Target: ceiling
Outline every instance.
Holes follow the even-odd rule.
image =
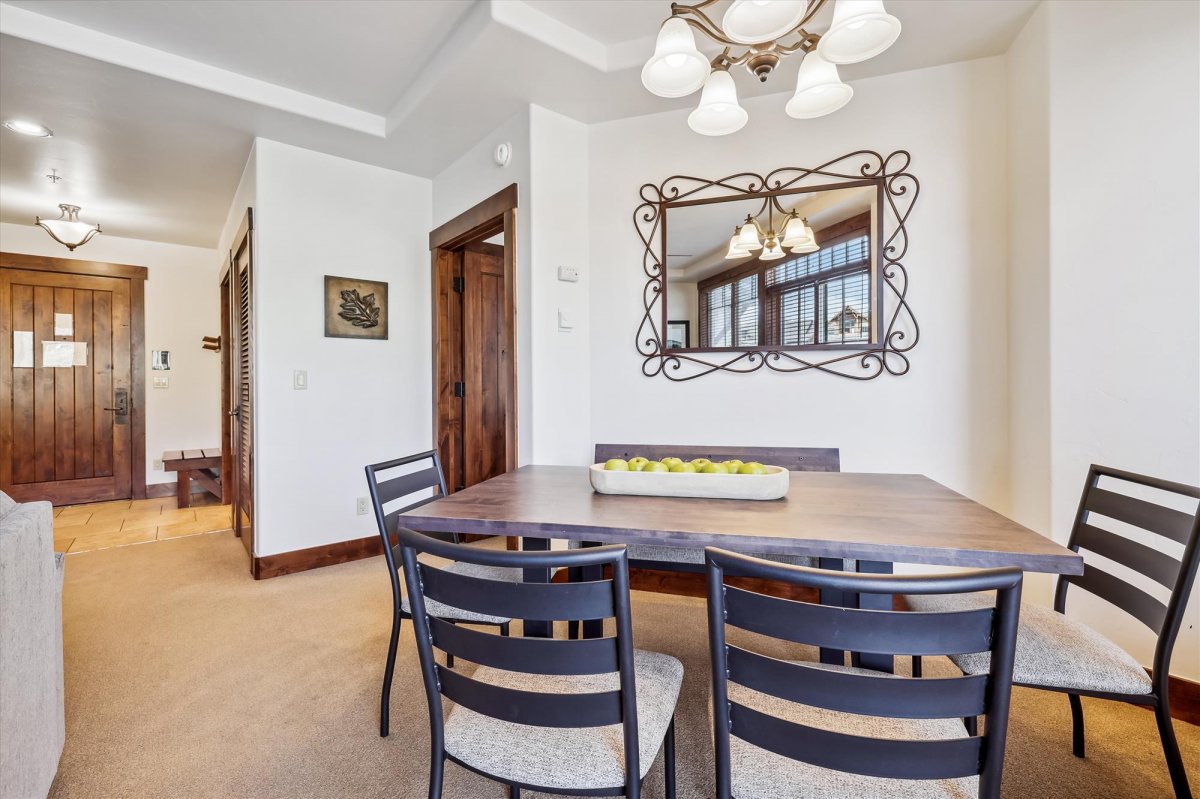
[[[431,178],[492,129],[533,103],[588,123],[691,107],[696,97],[666,100],[651,95],[640,85],[639,72],[670,4],[663,0],[240,0],[8,0],[0,3],[0,117],[33,119],[56,130],[53,140],[28,139],[0,130],[0,220],[27,224],[65,200],[84,206],[83,217],[114,235],[214,247],[253,139],[260,136]],[[1038,0],[889,0],[888,9],[901,18],[905,31],[895,46],[874,60],[842,69],[849,80],[1004,53]],[[741,72],[736,79],[744,96],[791,90],[783,73],[762,85]],[[67,178],[56,186],[42,176],[54,168]]]

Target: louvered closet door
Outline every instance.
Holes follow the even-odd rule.
[[[247,228],[243,236],[235,245],[232,262],[231,332],[233,368],[232,394],[234,401],[231,413],[233,417],[234,521],[235,532],[240,535],[248,553],[254,556],[253,525],[253,361],[252,254],[251,231]]]
[[[131,279],[0,268],[0,425],[0,489],[19,501],[48,500],[56,505],[131,498],[134,395],[132,388],[131,322]]]

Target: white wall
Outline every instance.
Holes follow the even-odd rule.
[[[1046,42],[1048,58],[1043,79],[1049,88],[1048,184],[1049,254],[1049,519],[1054,538],[1066,539],[1089,463],[1099,463],[1194,484],[1200,483],[1200,236],[1196,222],[1200,217],[1200,107],[1195,100],[1200,93],[1200,6],[1192,2],[1113,2],[1102,5],[1055,2],[1043,8]],[[1154,636],[1137,622],[1079,591],[1071,612],[1103,629],[1149,665]],[[1194,592],[1171,671],[1193,679],[1200,677],[1200,590]],[[1013,107],[1014,127],[1029,121],[1024,104]],[[1132,575],[1131,581],[1161,596],[1157,587]],[[1024,192],[1029,180],[1013,188]]]
[[[835,115],[800,123],[783,114],[784,94],[747,100],[750,122],[739,134],[714,140],[695,135],[686,127],[686,110],[595,125],[590,131],[592,307],[592,438],[598,442],[693,443],[840,447],[845,471],[921,472],[1001,511],[1008,510],[1008,427],[1005,316],[1007,224],[1004,112],[1004,59],[993,58],[855,82],[854,100]],[[911,274],[910,300],[921,327],[922,341],[912,353],[910,374],[859,382],[817,373],[782,375],[763,371],[750,375],[713,374],[684,384],[643,376],[634,341],[642,310],[641,246],[632,221],[640,186],[678,173],[716,178],[742,171],[817,164],[860,148],[880,151],[909,150],[922,188],[908,225],[912,247],[904,261]]]
[[[200,349],[202,336],[220,334],[219,288],[217,282],[218,253],[210,249],[100,235],[73,252],[52,240],[45,231],[35,226],[0,223],[0,250],[59,258],[99,261],[148,267],[148,278],[145,285],[146,410],[147,484],[173,482],[176,474],[154,469],[153,463],[166,449],[220,447],[220,354]],[[154,372],[149,369],[151,350],[170,350],[173,368],[168,372]],[[169,376],[168,389],[152,389],[151,379],[155,375]]]
[[[366,464],[429,448],[432,439],[430,289],[427,237],[431,226],[431,182],[425,179],[261,139],[256,142],[256,242],[258,246],[254,291],[256,335],[256,469],[257,491],[256,554],[260,556],[375,535],[373,515],[356,516],[355,498],[367,495],[363,468]],[[325,338],[323,324],[323,276],[329,274],[389,281],[389,338],[385,341]],[[292,388],[293,370],[308,370],[309,389],[298,392]]]

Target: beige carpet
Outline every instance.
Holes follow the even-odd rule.
[[[67,556],[64,600],[68,739],[51,797],[256,797],[382,797],[406,799],[426,796],[427,720],[409,625],[402,639],[393,699],[392,737],[382,740],[377,733],[377,698],[389,624],[389,588],[381,557],[255,583],[250,579],[242,545],[228,533],[216,533]],[[1089,759],[1071,757],[1068,705],[1065,698],[1017,689],[1005,775],[1006,797],[1172,797],[1151,713],[1117,704],[1084,700],[1089,723]],[[684,662],[687,674],[679,714],[679,797],[713,796],[706,701],[708,692],[705,622],[701,600],[634,593],[635,629],[639,646],[673,654]],[[504,788],[448,764],[446,799],[505,796]],[[1194,788],[1200,787],[1200,727],[1176,723]],[[662,797],[661,762],[652,768],[646,796]]]

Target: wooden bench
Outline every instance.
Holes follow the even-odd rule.
[[[220,448],[208,449],[177,450],[164,452],[162,459],[164,471],[177,471],[178,486],[177,495],[179,508],[186,508],[190,506],[191,481],[194,480],[206,490],[223,500],[221,477],[211,469],[221,466],[222,458]]]

